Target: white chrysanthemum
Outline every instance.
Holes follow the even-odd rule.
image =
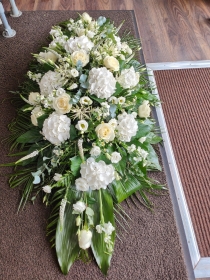
[[[139,80],[139,73],[135,72],[133,65],[131,68],[127,69],[123,69],[120,76],[117,79],[117,80],[122,87],[126,89],[132,88],[136,86],[138,84]]]
[[[100,68],[92,68],[89,73],[89,77],[88,80],[89,84],[89,88],[90,94],[93,94],[97,96],[98,98],[107,99],[115,92],[116,81],[113,75],[110,71],[105,68],[107,67],[104,67]]]
[[[101,153],[101,151],[100,147],[96,146],[92,146],[94,147],[90,150],[90,154],[92,157],[96,157],[99,156]]]
[[[65,48],[67,52],[72,53],[76,51],[84,50],[85,51],[88,53],[90,52],[94,45],[89,39],[89,38],[84,35],[81,35],[83,36],[68,39],[65,45]]]
[[[104,161],[95,162],[95,158],[88,158],[86,162],[81,164],[81,168],[80,172],[83,179],[84,178],[85,179],[92,190],[101,189],[101,188],[106,189],[109,183],[110,184],[115,178],[115,172],[114,168],[111,164],[107,165]]]
[[[59,145],[66,140],[70,138],[70,126],[71,120],[65,115],[60,115],[54,112],[46,119],[45,120],[43,124],[43,128],[42,132],[45,138],[53,144],[55,145]]]
[[[47,96],[52,93],[53,90],[60,88],[63,84],[62,78],[60,74],[60,73],[55,72],[51,71],[46,72],[40,81],[39,85],[40,87],[41,94]]]
[[[138,128],[138,124],[133,115],[131,114],[127,114],[125,111],[124,113],[118,116],[118,124],[116,130],[117,128],[117,135],[119,139],[120,140],[124,142],[130,142],[132,137],[136,135]]]

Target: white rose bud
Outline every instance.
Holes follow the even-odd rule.
[[[85,250],[86,249],[90,247],[91,243],[92,236],[92,232],[89,230],[83,230],[85,229],[81,230],[79,235],[78,238],[79,243],[79,247]]]
[[[42,186],[42,190],[46,193],[51,193],[51,189],[52,189],[50,185],[47,185],[43,187]]]
[[[81,201],[77,201],[74,205],[73,203],[73,210],[78,213],[80,214],[81,213],[86,209],[86,207],[85,203]]]
[[[29,103],[32,105],[34,105],[38,103],[38,99],[40,98],[40,94],[37,92],[30,92],[28,99]]]
[[[142,104],[139,106],[138,110],[138,114],[140,118],[148,118],[150,116],[151,110],[149,103],[149,101],[145,100],[144,100]]]
[[[87,13],[85,11],[82,15],[82,20],[88,22],[89,24],[92,20],[92,16],[91,18],[90,15]]]
[[[80,226],[81,224],[81,217],[79,215],[76,219],[76,226]]]
[[[89,61],[89,55],[87,54],[85,50],[78,50],[80,51],[76,51],[71,54],[71,57],[73,65],[75,65],[76,66],[78,61],[80,61],[81,62],[83,67],[87,65]]]
[[[46,61],[50,60],[54,62],[56,62],[56,61],[58,58],[58,56],[52,52],[50,51],[46,52],[41,52],[39,53],[39,57],[37,59],[39,63],[43,63],[42,59],[43,60],[44,59]]]
[[[68,94],[64,93],[64,94],[53,99],[53,107],[59,115],[60,114],[64,114],[69,113],[72,105],[69,103],[70,99],[70,96]]]
[[[105,57],[103,62],[106,67],[107,68],[111,70],[112,71],[119,71],[119,62],[115,57],[111,56],[107,56]]]
[[[115,136],[114,130],[112,125],[108,123],[103,123],[99,125],[98,125],[95,130],[99,139],[101,139],[107,142],[112,141],[114,140]]]

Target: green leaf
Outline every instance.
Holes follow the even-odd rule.
[[[106,243],[105,245],[104,238],[104,233],[100,234],[95,231],[94,229],[93,234],[91,247],[95,258],[98,265],[102,272],[106,275],[109,267],[112,255],[113,254],[107,254]],[[104,219],[105,223],[111,222],[114,227],[115,227],[115,223],[113,209],[113,201],[111,196],[108,192],[107,190],[101,190],[101,191],[103,210]],[[92,197],[94,197],[96,201],[96,203],[92,206],[94,213],[93,219],[94,221],[94,225],[99,225],[101,221],[99,207],[100,209],[99,195],[99,191],[96,191],[92,192]],[[114,244],[115,238],[115,231],[111,234],[111,239]]]
[[[55,240],[56,247],[56,251],[59,264],[62,272],[66,275],[68,272],[71,266],[74,262],[80,250],[78,243],[78,239],[77,232],[78,228],[75,221],[76,216],[72,214],[73,208],[72,204],[67,203],[65,209],[63,224],[61,227],[60,220],[59,218],[56,231],[56,242]]]
[[[76,156],[70,159],[71,161],[71,170],[73,175],[76,176],[79,174],[80,168],[82,161],[82,159],[78,156]]]
[[[159,160],[157,155],[155,151],[151,145],[149,143],[147,147],[148,149],[148,151],[149,153],[147,157],[147,161],[150,162],[150,165],[147,165],[147,167],[153,169],[161,171],[162,169],[159,163]]]
[[[151,130],[153,127],[153,123],[151,121],[147,120],[145,120],[144,123],[143,123],[139,121],[138,122],[138,131],[135,137],[136,138],[140,138],[147,135]]]
[[[77,138],[77,133],[75,128],[74,125],[71,125],[70,128],[70,140],[73,140]]]
[[[39,130],[35,129],[32,129],[23,134],[21,136],[17,138],[17,142],[20,143],[24,143],[22,144],[29,143],[34,143],[42,139],[44,137],[40,134]]]
[[[126,199],[127,198],[135,192],[141,188],[141,185],[137,178],[130,174],[127,174],[126,177],[125,177],[120,180],[116,181],[116,180],[112,182],[112,187],[118,202],[119,203]]]

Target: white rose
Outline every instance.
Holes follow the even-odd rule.
[[[75,127],[79,130],[83,132],[87,130],[88,128],[88,124],[85,120],[82,120],[78,121],[77,125]]]
[[[39,63],[43,63],[43,60],[47,61],[50,60],[54,62],[56,62],[56,61],[58,58],[58,56],[52,52],[50,51],[46,52],[40,52],[39,54],[39,58],[38,56],[37,60]]]
[[[92,20],[92,16],[91,18],[90,15],[87,13],[85,11],[82,15],[82,20],[88,22],[89,24]]]
[[[43,187],[42,186],[42,190],[46,193],[51,193],[51,189],[52,189],[50,185],[47,185]]]
[[[83,67],[87,65],[89,61],[89,56],[86,52],[85,50],[78,50],[80,51],[76,51],[71,54],[71,59],[74,66],[76,66],[79,60],[81,62]]]
[[[90,247],[91,243],[92,236],[92,232],[89,230],[81,230],[79,235],[78,238],[79,243],[79,247],[85,250],[86,249]]]
[[[39,99],[40,99],[40,94],[37,92],[30,92],[28,99],[29,103],[32,105],[33,105],[37,104]]]
[[[42,106],[36,106],[31,112],[31,121],[34,126],[38,126],[38,123],[37,118],[43,115],[44,113],[44,112],[41,107]]]
[[[111,155],[111,159],[110,159],[112,163],[118,163],[122,158],[120,154],[121,153],[115,152],[114,151]]]
[[[73,203],[73,210],[78,213],[82,213],[86,208],[86,207],[85,203],[81,201],[77,201],[74,205]]]
[[[78,77],[79,75],[79,73],[77,69],[74,68],[70,70],[71,75],[74,77]]]
[[[111,70],[112,71],[119,71],[119,62],[115,57],[111,56],[106,56],[103,61],[103,62],[106,67],[107,68]]]
[[[84,105],[90,105],[94,102],[88,97],[86,96],[82,96],[84,97],[80,98],[80,103]]]
[[[149,101],[145,100],[144,100],[142,104],[139,106],[138,110],[138,114],[140,118],[148,118],[150,116],[151,110],[149,103]]]
[[[99,139],[101,139],[107,142],[112,141],[114,140],[115,136],[114,130],[112,125],[108,123],[103,123],[99,125],[98,125],[95,130]]]
[[[139,73],[135,72],[133,65],[131,68],[127,69],[123,69],[120,76],[117,79],[117,80],[122,87],[126,89],[132,88],[136,86],[138,84],[139,80]]]
[[[59,181],[61,180],[62,176],[62,174],[56,173],[55,174],[53,178],[54,180],[58,182]]]
[[[72,105],[69,103],[70,99],[70,96],[68,94],[64,93],[64,94],[57,97],[53,99],[53,107],[59,115],[60,114],[64,114],[69,113]]]
[[[90,150],[90,154],[92,157],[96,157],[100,155],[101,154],[101,150],[100,147],[96,146],[95,146]]]
[[[89,190],[89,186],[87,182],[84,178],[79,178],[75,180],[76,189],[79,191],[87,191]]]

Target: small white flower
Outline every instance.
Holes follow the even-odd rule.
[[[115,152],[114,151],[111,155],[111,159],[110,159],[112,163],[118,163],[122,158],[120,154],[121,153]]]
[[[107,100],[111,103],[114,104],[118,104],[118,98],[114,97],[116,96],[112,96]]]
[[[73,210],[79,214],[83,212],[86,208],[86,204],[85,203],[81,201],[77,201],[74,205],[73,203]]]
[[[73,83],[69,88],[69,90],[72,90],[77,88],[79,86],[75,83]]]
[[[86,23],[90,23],[92,21],[92,17],[90,17],[90,15],[88,13],[84,12],[81,17],[83,21],[88,22]]]
[[[119,105],[120,104],[124,104],[126,99],[124,98],[126,97],[119,97],[118,100]]]
[[[61,180],[62,176],[62,174],[56,173],[55,172],[53,179],[58,182],[59,181]]]
[[[128,154],[129,153],[131,153],[135,151],[136,149],[136,147],[133,143],[132,145],[127,147]]]
[[[80,216],[79,215],[76,219],[76,226],[80,227],[79,226],[81,225],[81,221],[82,221]]]
[[[117,126],[117,120],[116,119],[112,119],[108,122],[113,128],[114,130]]]
[[[83,230],[85,229],[81,230],[78,236],[79,246],[81,248],[85,250],[86,249],[90,247],[91,243],[92,236],[92,232],[89,230]]]
[[[88,128],[88,124],[85,120],[82,120],[78,121],[77,125],[75,127],[79,130],[83,132],[87,130]]]
[[[103,227],[101,225],[97,225],[96,228],[96,230],[100,235],[103,231]]]
[[[139,80],[139,73],[135,72],[133,65],[131,68],[127,69],[123,69],[120,76],[117,79],[117,80],[122,87],[126,89],[132,88],[136,86],[138,84]]]
[[[115,229],[111,223],[112,222],[107,222],[109,223],[104,223],[103,227],[104,229],[103,228],[104,232],[108,235],[111,235],[112,233]]]
[[[100,147],[96,146],[92,146],[94,147],[90,150],[90,154],[92,157],[96,157],[99,156],[101,153],[101,151]]]
[[[52,189],[50,185],[47,185],[43,187],[42,186],[42,190],[46,193],[51,193],[51,189]]]
[[[31,105],[35,105],[39,102],[40,98],[40,94],[37,92],[30,92],[28,99],[28,101]]]
[[[140,143],[144,143],[146,141],[146,137],[141,137],[139,140]]]
[[[44,112],[41,107],[42,106],[36,106],[31,112],[31,121],[34,126],[38,126],[38,122],[37,119],[38,118],[44,114]]]
[[[87,96],[82,96],[84,97],[80,98],[80,103],[83,105],[90,105],[94,102]]]
[[[76,189],[79,191],[87,191],[89,190],[89,186],[86,180],[87,179],[81,178],[79,178],[75,180]]]
[[[70,70],[71,75],[74,77],[78,77],[79,76],[79,72],[77,71],[78,70],[74,68]]]

